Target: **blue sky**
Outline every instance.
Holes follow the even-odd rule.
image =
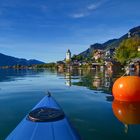
[[[101,43],[113,38],[117,38],[124,34],[128,32],[129,29],[134,27],[140,25],[140,11],[139,13],[140,0],[0,0],[0,52],[6,54],[17,57],[29,59],[33,58],[41,60],[45,62],[50,62],[64,59],[66,50],[67,51],[68,47],[72,52],[72,54],[77,54],[87,49],[90,45],[97,42]]]

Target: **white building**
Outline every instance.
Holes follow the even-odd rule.
[[[71,53],[69,49],[68,50],[66,53],[66,62],[70,62],[71,60]]]
[[[140,53],[140,46],[138,46],[138,50]]]
[[[128,34],[128,38],[132,37],[131,36],[131,32],[129,30]]]

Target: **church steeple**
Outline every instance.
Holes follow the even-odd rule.
[[[68,48],[68,51],[66,53],[66,62],[70,62],[71,60],[71,52]]]

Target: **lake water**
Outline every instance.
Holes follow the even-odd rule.
[[[126,104],[118,102],[113,102],[113,99],[111,95],[111,88],[115,78],[121,76],[114,73],[104,72],[100,72],[93,70],[78,70],[63,72],[61,69],[59,72],[51,70],[7,70],[0,70],[0,140],[4,140],[9,133],[13,130],[24,117],[45,95],[47,91],[51,92],[53,96],[61,106],[75,128],[76,128],[83,140],[139,140],[140,138],[140,105],[134,104]]]

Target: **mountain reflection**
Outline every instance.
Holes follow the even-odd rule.
[[[25,69],[21,69],[23,70],[17,69],[0,69],[0,82],[9,81],[13,81],[17,79],[19,77],[20,78],[24,77],[28,75],[28,76],[31,75],[29,76],[33,75],[37,75],[37,74],[42,72],[45,70],[37,69],[31,69],[33,70]]]

